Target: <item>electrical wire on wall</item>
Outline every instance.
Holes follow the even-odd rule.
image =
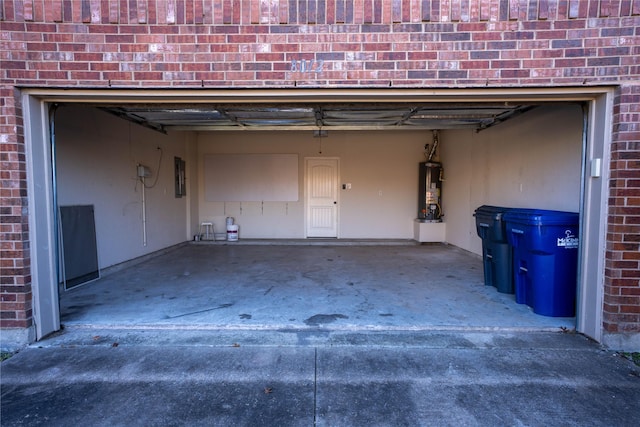
[[[157,185],[160,173],[161,164],[163,156],[163,152],[162,148],[158,146],[157,149],[159,152],[158,164],[156,170],[156,174],[152,185],[146,186],[144,180],[141,181],[144,187],[149,189],[153,188]]]

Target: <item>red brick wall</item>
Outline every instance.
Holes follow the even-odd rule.
[[[27,200],[27,185],[25,165],[25,152],[21,109],[19,104],[18,91],[4,84],[0,89],[0,258],[0,327],[29,327],[32,323],[32,304],[28,231]]]
[[[610,184],[609,211],[605,281],[604,326],[606,331],[614,333],[640,332],[640,86],[636,78],[636,84],[621,87],[615,104],[612,155],[611,164],[612,168]]]
[[[640,331],[640,69],[640,0],[273,0],[264,2],[243,0],[0,0],[0,104],[1,218],[0,327],[30,326],[31,309],[24,151],[21,116],[14,91],[16,87],[210,88],[233,87],[494,87],[615,85],[619,87],[613,119],[612,169],[605,282],[604,328],[610,332]]]

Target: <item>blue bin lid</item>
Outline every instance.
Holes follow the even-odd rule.
[[[579,221],[579,214],[577,213],[559,211],[532,209],[511,209],[504,215],[503,219],[505,222],[509,222],[527,225],[542,226],[565,225],[578,225]]]

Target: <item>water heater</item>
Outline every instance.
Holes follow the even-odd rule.
[[[442,170],[442,165],[437,162],[428,162],[419,163],[419,190],[418,213],[418,219],[427,222],[441,222],[443,217],[441,206]]]

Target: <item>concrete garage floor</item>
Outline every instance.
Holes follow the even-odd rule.
[[[61,294],[61,321],[66,328],[118,328],[248,330],[325,330],[346,331],[493,330],[556,331],[560,328],[574,329],[575,318],[555,318],[536,315],[528,306],[516,304],[513,295],[498,293],[495,288],[483,284],[482,259],[476,255],[449,245],[422,245],[398,242],[347,242],[338,240],[333,243],[309,240],[293,242],[265,242],[242,240],[238,242],[212,242],[190,243]]]

